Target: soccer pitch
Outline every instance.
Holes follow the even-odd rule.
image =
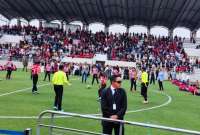
[[[125,116],[125,120],[130,121],[140,122],[187,129],[198,131],[200,126],[199,119],[200,121],[200,97],[191,95],[190,93],[180,92],[177,87],[173,85],[168,81],[164,82],[164,93],[158,92],[158,85],[151,85],[148,90],[149,100],[150,104],[142,104],[143,99],[140,95],[140,86],[138,82],[137,92],[133,93],[129,91],[130,84],[128,80],[122,82],[122,87],[126,89],[128,98],[128,108],[127,113]],[[17,72],[13,72],[11,80],[4,80],[6,72],[0,72],[0,89],[0,129],[5,129],[22,131],[26,128],[32,128],[34,135],[36,134],[37,118],[40,113],[45,110],[52,110],[55,95],[51,84],[47,81],[42,81],[44,76],[42,73],[39,78],[38,88],[39,94],[33,95],[31,91],[32,86],[32,82],[30,78],[30,72],[15,71]],[[74,76],[70,76],[70,81],[73,86],[65,86],[62,105],[65,112],[71,112],[83,114],[100,114],[99,102],[97,101],[98,93],[97,95],[98,86],[96,84],[89,89],[87,89],[87,85],[81,83],[80,77]],[[56,118],[54,123],[60,126],[82,129],[83,130],[89,130],[95,132],[101,132],[101,121],[89,120],[77,118],[65,117],[67,118]],[[165,135],[173,135],[180,134],[152,129],[133,126],[125,126],[125,135],[158,135],[160,134]],[[44,127],[41,135],[48,135],[48,133]],[[91,79],[90,77],[87,84],[91,84]],[[48,123],[48,118],[43,121]],[[71,135],[75,133],[67,133],[69,135]]]

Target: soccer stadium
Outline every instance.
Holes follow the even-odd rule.
[[[200,0],[0,0],[0,123],[0,134],[9,135],[113,135],[200,135],[200,28]]]

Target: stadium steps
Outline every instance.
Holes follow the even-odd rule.
[[[190,80],[194,81],[199,80],[200,82],[200,69],[194,69],[194,74],[190,75]]]

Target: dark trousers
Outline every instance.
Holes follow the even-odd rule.
[[[67,80],[69,81],[69,73],[66,73]]]
[[[134,84],[134,89],[136,92],[136,86],[137,88],[136,83],[136,79],[135,78],[131,78],[130,82],[131,80],[131,86],[130,91],[132,91],[133,87]]]
[[[156,81],[158,78],[158,73],[156,73]]]
[[[25,69],[27,73],[27,70],[28,72],[27,65],[24,65],[23,68],[23,72]]]
[[[48,77],[49,83],[50,81],[50,71],[46,71],[45,74],[44,80],[45,82],[47,75]]]
[[[124,125],[122,125],[122,134],[120,134],[120,124],[118,123],[107,122],[103,121],[102,123],[103,129],[103,134],[105,134],[112,135],[112,131],[114,128],[114,131],[115,135],[124,135]]]
[[[97,74],[94,74],[93,77],[92,81],[92,85],[93,85],[95,78],[98,85],[98,82],[99,84]]]
[[[152,84],[152,82],[155,86],[155,76],[151,76],[150,80],[150,84]]]
[[[163,91],[164,90],[163,86],[163,82],[159,80],[158,79],[159,88],[160,92],[162,90]]]
[[[37,74],[33,75],[32,74],[33,85],[32,92],[37,91],[37,88],[38,76]]]
[[[196,96],[200,96],[200,93],[195,93]]]
[[[148,84],[145,85],[145,83],[141,83],[141,94],[144,98],[145,101],[147,101],[147,86]]]
[[[102,91],[106,88],[106,84],[102,84],[104,85],[101,85],[100,89],[98,91],[98,96],[101,97],[102,93]]]
[[[12,69],[9,69],[7,70],[6,79],[10,79],[11,77]]]
[[[55,97],[54,106],[55,106],[59,109],[57,110],[62,110],[62,103],[63,89],[63,85],[54,85]]]

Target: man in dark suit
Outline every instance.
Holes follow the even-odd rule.
[[[110,118],[116,120],[123,120],[125,113],[127,109],[127,98],[125,90],[122,87],[121,89],[121,84],[122,80],[120,76],[121,75],[114,75],[110,77],[111,82],[111,86],[103,91],[102,94],[101,103],[101,107],[103,115],[103,117],[108,118]],[[120,125],[119,123],[112,122],[102,121],[103,130],[103,134],[107,134],[111,135],[112,133],[113,128],[115,132],[115,135],[121,135],[120,133],[121,131],[122,135],[124,135],[124,127],[122,124],[122,128],[120,132]]]

